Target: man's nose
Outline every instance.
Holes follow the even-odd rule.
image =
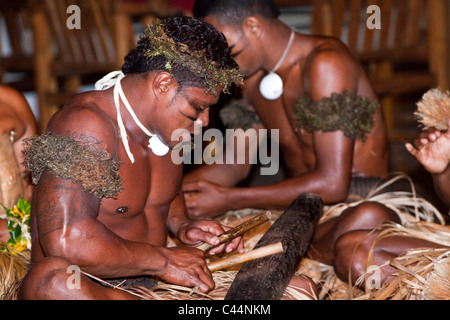
[[[198,124],[204,127],[208,126],[209,122],[209,108],[208,108],[204,110],[197,119]]]

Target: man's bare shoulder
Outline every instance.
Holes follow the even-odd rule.
[[[314,44],[313,48],[308,55],[305,63],[311,67],[319,67],[324,64],[335,65],[340,65],[344,63],[356,64],[356,60],[351,53],[344,43],[340,40],[336,38],[332,37],[318,37],[314,40]]]
[[[339,39],[331,37],[316,37],[313,48],[310,52],[305,60],[303,71],[303,79],[305,87],[305,91],[313,99],[319,99],[325,96],[329,96],[332,92],[342,92],[343,90],[352,91],[356,90],[358,81],[361,75],[361,68],[358,62],[344,44]]]
[[[93,92],[88,92],[77,95],[73,98],[60,110],[50,119],[47,128],[47,132],[69,136],[75,140],[94,143],[103,148],[112,154],[116,152],[118,141],[117,129],[113,120],[108,112],[111,106],[108,106],[109,100],[104,100],[101,93]]]

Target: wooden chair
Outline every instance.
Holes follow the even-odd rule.
[[[413,92],[426,91],[431,88],[438,86],[444,89],[449,87],[448,70],[450,66],[448,59],[448,0],[315,0],[312,9],[313,14],[312,33],[334,36],[340,38],[366,67],[375,88],[381,99],[389,132],[394,128],[393,102],[392,97]],[[381,29],[371,29],[367,27],[366,22],[373,12],[367,13],[367,9],[371,4],[380,7]]]
[[[160,14],[146,2],[139,4],[133,4],[118,0],[43,0],[36,2],[33,11],[33,21],[35,58],[34,66],[36,74],[36,91],[38,98],[40,118],[39,127],[41,132],[45,130],[48,120],[69,98],[78,93],[83,83],[91,84],[109,72],[120,69],[129,50],[134,47],[136,40],[134,28],[134,21],[141,18],[143,23],[149,23]],[[68,27],[68,19],[77,12],[66,9],[71,5],[75,5],[79,7],[81,25],[79,29]]]
[[[104,74],[119,67],[118,46],[113,36],[116,30],[114,5],[116,1],[101,1],[79,0],[75,1],[55,0],[44,0],[37,3],[33,10],[33,19],[36,81],[35,85],[39,108],[39,128],[41,132],[45,130],[49,118],[72,96],[79,92],[83,77]],[[69,5],[77,5],[80,9],[80,15],[81,29],[68,29],[67,22],[71,14],[66,12]],[[121,26],[125,29],[129,26]]]
[[[32,41],[31,14],[28,0],[16,0],[14,1],[0,1],[0,21],[3,21],[4,30],[0,34],[0,50],[2,46],[9,48],[9,52],[3,53],[6,49],[0,51],[2,54],[0,58],[0,83],[6,84],[20,91],[26,91],[33,90],[34,84],[33,52]],[[12,79],[7,79],[6,74],[13,75]]]

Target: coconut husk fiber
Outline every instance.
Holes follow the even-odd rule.
[[[32,136],[24,140],[23,146],[24,146],[23,152],[25,156],[24,164],[28,171],[31,175],[33,184],[37,184],[42,174],[45,170],[49,170],[54,176],[66,179],[71,179],[75,182],[80,182],[84,189],[99,198],[114,198],[123,189],[122,184],[122,178],[118,173],[120,163],[117,157],[111,158],[107,151],[98,147],[93,141],[85,142],[78,141],[66,136],[50,133],[45,133],[39,136]]]
[[[418,121],[425,129],[433,127],[441,131],[448,131],[448,121],[450,118],[450,91],[443,92],[439,89],[431,89],[424,94],[422,98],[417,104],[417,111],[415,112],[415,116]]]

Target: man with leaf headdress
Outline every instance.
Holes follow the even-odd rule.
[[[32,228],[33,236],[32,259],[35,264],[28,273],[19,291],[22,298],[29,299],[43,298],[48,299],[132,298],[131,294],[103,286],[82,275],[78,290],[68,290],[67,283],[69,266],[77,266],[81,271],[100,278],[133,278],[137,276],[155,276],[169,283],[199,288],[204,293],[214,288],[214,282],[205,262],[203,251],[192,247],[204,242],[215,245],[226,227],[215,221],[189,220],[181,190],[182,166],[172,163],[170,154],[179,141],[171,141],[172,131],[181,128],[193,132],[195,122],[204,125],[208,124],[209,107],[217,102],[220,93],[241,80],[237,65],[230,55],[225,38],[212,26],[193,18],[179,17],[155,22],[143,33],[136,47],[127,55],[121,72],[112,73],[96,83],[96,90],[80,94],[72,99],[50,120],[44,135],[27,140],[25,147],[28,168],[36,185],[32,206]],[[244,249],[240,238],[230,243],[213,249],[209,253]],[[164,247],[169,231],[187,246],[172,248]],[[191,141],[188,134],[180,138]]]

